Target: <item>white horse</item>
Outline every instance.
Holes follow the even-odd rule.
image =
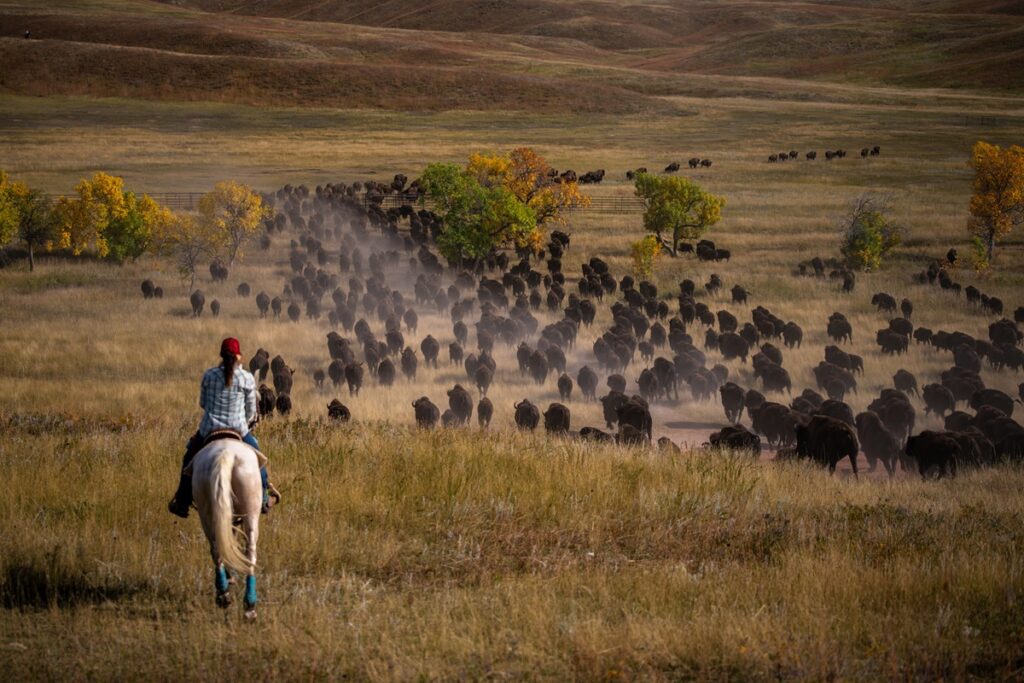
[[[265,457],[243,442],[225,439],[212,442],[199,451],[190,464],[194,502],[198,510],[202,526],[210,545],[215,572],[216,603],[224,609],[231,604],[230,583],[227,570],[230,569],[246,577],[244,599],[245,617],[255,619],[257,598],[255,571],[259,521],[262,502],[262,487],[260,474],[261,458],[265,463]],[[240,518],[246,542],[244,552],[237,538],[233,527],[235,518]]]

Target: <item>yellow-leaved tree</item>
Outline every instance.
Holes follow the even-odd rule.
[[[979,141],[974,146],[970,163],[975,172],[968,224],[968,230],[983,246],[987,254],[987,262],[991,263],[996,243],[1010,233],[1014,227],[1024,222],[1024,148],[1014,145],[1004,150],[998,146]]]
[[[258,232],[264,219],[270,214],[269,208],[263,204],[261,197],[248,186],[232,181],[224,181],[216,184],[213,189],[202,197],[199,202],[199,221],[203,223],[204,231],[218,236],[219,243],[223,245],[229,268],[242,253],[242,246]]]
[[[544,241],[544,229],[565,225],[567,209],[590,206],[590,197],[581,191],[578,182],[551,175],[551,167],[544,158],[528,147],[519,147],[506,154],[489,155],[472,154],[467,165],[467,170],[485,187],[502,185],[535,214],[537,226],[526,241],[538,250]]]
[[[97,171],[91,179],[82,179],[76,186],[76,196],[59,198],[55,207],[57,226],[57,246],[78,255],[88,250],[94,250],[100,257],[105,257],[110,253],[105,233],[109,221],[126,217],[127,211],[124,198],[124,184],[122,178]]]
[[[31,188],[24,183],[12,181],[6,173],[0,170],[0,249],[13,242],[18,242],[24,245],[28,254],[29,270],[33,272],[35,263],[35,251],[51,242],[53,238],[53,215],[51,199],[44,192],[36,188]]]
[[[56,241],[59,248],[68,249],[76,255],[92,249],[97,255],[122,263],[128,259],[135,259],[146,251],[152,236],[154,222],[166,219],[166,210],[145,194],[141,197],[125,189],[123,178],[98,171],[92,178],[81,180],[76,186],[76,196],[60,198],[55,207]]]
[[[21,191],[21,184],[11,180],[6,172],[0,169],[0,248],[12,242],[17,237],[19,222],[19,212],[17,198]]]

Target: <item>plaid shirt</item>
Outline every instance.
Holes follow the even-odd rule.
[[[203,375],[200,392],[199,404],[205,412],[198,431],[203,437],[218,429],[233,429],[243,436],[249,432],[248,423],[257,416],[257,404],[255,379],[252,374],[239,364],[235,369],[231,386],[225,385],[223,368],[219,366],[208,369]]]

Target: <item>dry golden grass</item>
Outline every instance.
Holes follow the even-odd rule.
[[[1004,678],[1019,675],[1024,631],[1020,608],[1021,472],[999,469],[941,482],[849,483],[804,466],[761,467],[749,461],[693,454],[672,456],[502,433],[491,437],[468,431],[422,433],[363,423],[344,429],[304,421],[276,422],[261,431],[286,501],[263,525],[260,577],[263,600],[259,624],[246,627],[232,610],[224,617],[212,607],[207,550],[194,522],[172,522],[162,507],[174,469],[167,445],[182,436],[178,428],[6,420],[1,463],[7,493],[0,502],[1,658],[26,678],[162,679],[179,676],[301,679],[346,676],[369,680],[512,678],[655,679],[795,679]]]

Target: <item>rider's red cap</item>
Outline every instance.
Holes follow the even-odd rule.
[[[221,347],[221,353],[231,353],[236,355],[240,355],[240,342],[235,338],[227,338],[223,340]]]

